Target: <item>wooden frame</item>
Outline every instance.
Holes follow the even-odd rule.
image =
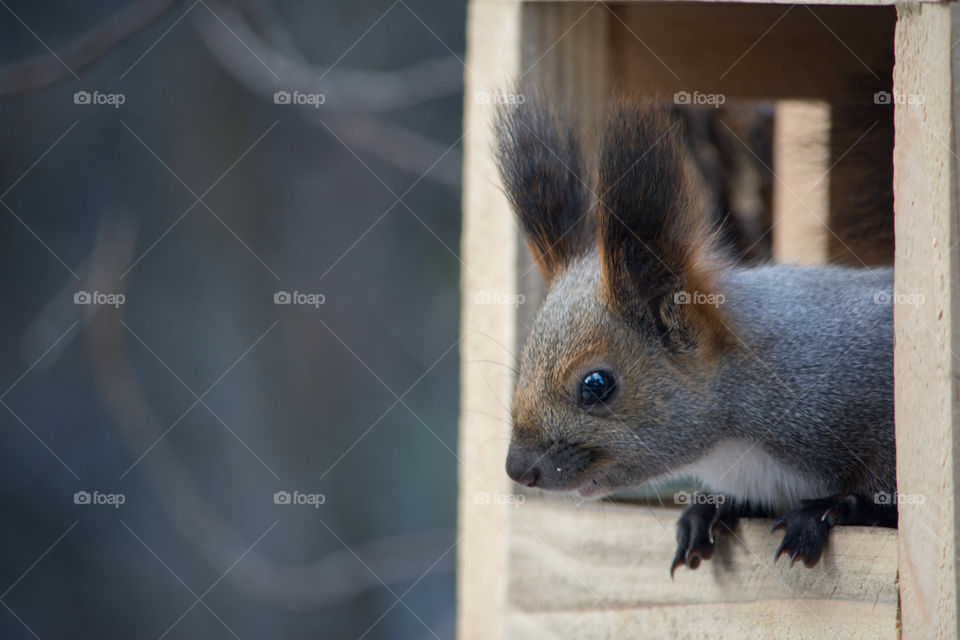
[[[958,466],[954,429],[957,418],[957,255],[956,103],[958,8],[954,3],[902,2],[896,6],[896,33],[866,27],[863,21],[887,22],[892,2],[857,1],[860,7],[784,6],[768,3],[627,2],[611,4],[509,0],[474,0],[469,4],[464,176],[462,384],[458,633],[461,639],[535,637],[767,637],[787,629],[798,637],[958,638]],[[539,295],[539,284],[498,183],[491,148],[492,95],[523,75],[555,87],[587,113],[597,115],[610,87],[642,85],[667,93],[691,87],[742,97],[768,96],[786,100],[814,100],[829,95],[884,47],[896,48],[895,94],[923,96],[923,102],[896,108],[896,293],[923,297],[926,303],[896,305],[896,410],[899,495],[925,497],[900,506],[900,530],[845,529],[835,531],[822,564],[810,571],[770,562],[777,539],[765,533],[766,522],[747,522],[718,555],[725,559],[669,579],[666,567],[672,554],[674,510],[619,504],[572,504],[516,495],[503,470],[509,434],[509,407],[516,354]],[[820,194],[799,205],[791,197],[778,197],[783,234],[796,234],[827,200]],[[717,82],[718,68],[735,56],[735,44],[755,40],[749,54]],[[796,47],[771,47],[764,33],[777,20]],[[796,175],[785,152],[778,171],[789,185]],[[800,80],[784,71],[797,66],[798,47],[808,73]],[[787,211],[804,211],[806,222]]]
[[[895,361],[898,489],[901,495],[924,497],[923,504],[901,504],[899,538],[902,619],[905,637],[958,637],[958,568],[957,457],[958,405],[957,380],[958,258],[956,149],[958,144],[957,117],[958,96],[956,43],[960,18],[957,4],[900,6],[896,42],[895,92],[907,96],[922,96],[922,103],[897,109],[894,166],[896,233],[895,289],[898,293],[924,296],[924,304],[895,305]]]

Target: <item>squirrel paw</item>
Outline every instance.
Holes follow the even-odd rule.
[[[784,553],[790,553],[791,567],[798,560],[802,560],[805,566],[809,568],[815,566],[818,562],[828,538],[830,525],[826,520],[826,515],[832,506],[818,503],[816,504],[805,504],[795,509],[774,524],[771,533],[781,529],[785,530],[784,538],[777,550],[774,558],[775,562]]]
[[[830,527],[850,525],[895,527],[897,523],[897,511],[895,506],[886,504],[878,505],[865,496],[854,494],[827,497],[822,499],[801,501],[801,505],[776,522],[771,532],[785,528],[784,538],[775,555],[775,561],[785,552],[791,555],[791,567],[800,558],[808,568],[816,565],[827,542]]]
[[[702,560],[708,560],[713,554],[715,535],[724,528],[731,529],[737,519],[734,513],[720,505],[710,504],[693,504],[685,510],[677,522],[677,550],[670,569],[670,573],[672,578],[677,567],[685,565],[691,569],[698,568]]]

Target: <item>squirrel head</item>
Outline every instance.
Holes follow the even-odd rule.
[[[535,262],[549,288],[522,352],[513,404],[513,430],[506,471],[518,483],[550,490],[576,491],[585,496],[599,496],[642,484],[692,462],[711,442],[695,436],[711,417],[710,389],[721,353],[731,340],[720,305],[722,269],[704,213],[686,177],[681,126],[662,109],[637,101],[618,101],[609,110],[603,127],[595,176],[587,176],[575,125],[555,110],[529,102],[501,111],[497,124],[499,169],[508,197]]]

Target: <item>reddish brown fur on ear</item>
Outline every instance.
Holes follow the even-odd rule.
[[[717,300],[720,265],[714,254],[714,238],[709,228],[702,205],[691,192],[683,161],[684,147],[680,121],[671,118],[665,110],[648,102],[620,99],[609,109],[601,141],[598,182],[598,228],[604,293],[609,304],[625,316],[651,319],[666,333],[698,342],[713,342],[727,334]]]
[[[573,258],[588,250],[594,241],[591,199],[586,184],[588,179],[574,123],[548,107],[548,100],[528,99],[522,103],[501,107],[496,124],[498,167],[506,192],[536,264],[549,285],[554,276]]]

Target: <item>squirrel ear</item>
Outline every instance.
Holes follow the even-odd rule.
[[[548,286],[559,271],[575,257],[587,251],[595,241],[592,204],[586,182],[585,165],[576,133],[576,125],[556,112],[545,107],[546,101],[530,100],[500,108],[495,126],[499,170],[507,195],[534,259]]]
[[[724,326],[718,310],[716,281],[720,270],[714,254],[714,238],[708,227],[705,211],[692,193],[685,174],[682,126],[665,109],[637,101],[620,101],[610,108],[604,129],[598,172],[598,235],[600,248],[603,290],[609,304],[624,316],[651,318],[663,331],[688,338],[704,333],[723,333]]]

